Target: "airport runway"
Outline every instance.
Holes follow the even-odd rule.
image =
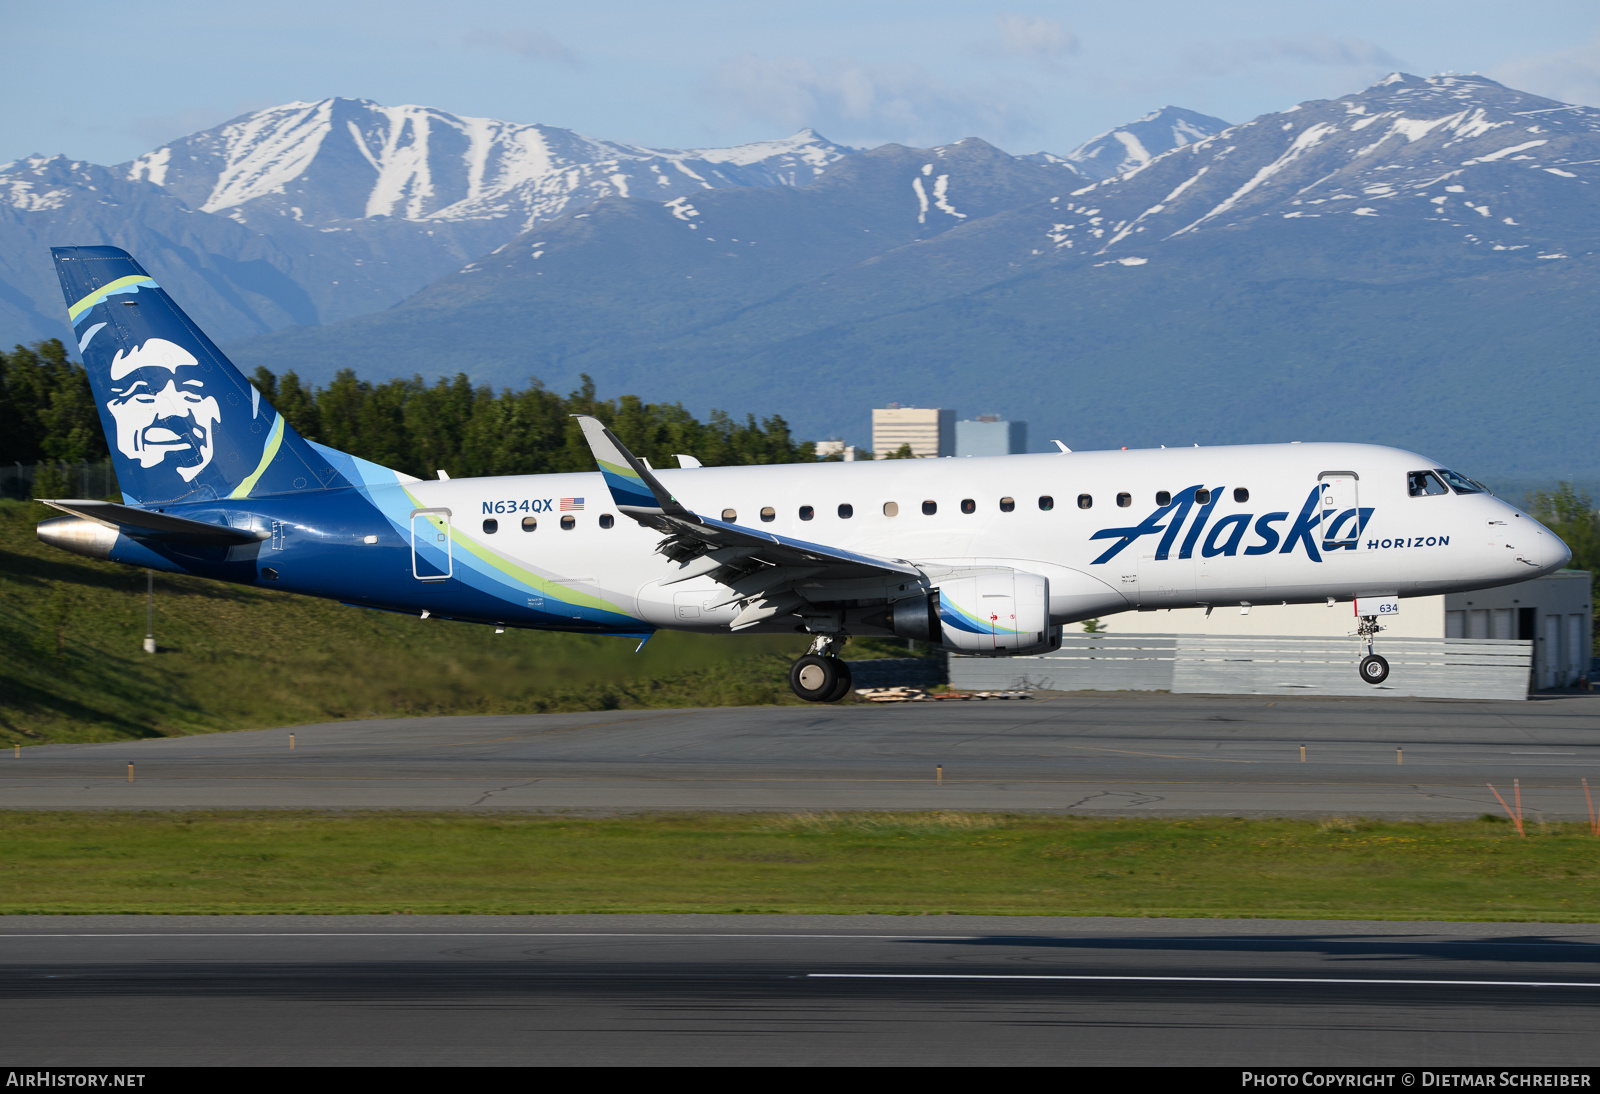
[[[1406,817],[1469,817],[1501,809],[1486,783],[1507,794],[1517,778],[1528,815],[1578,820],[1587,814],[1580,777],[1600,787],[1600,695],[1566,695],[1519,702],[1174,695],[1131,693],[1074,693],[1030,701],[667,710],[361,721],[103,745],[42,745],[0,756],[0,808],[349,808],[561,811],[950,809],[1144,815],[1352,815]]]
[[[1568,925],[848,916],[204,917],[7,917],[0,925],[0,1020],[7,1066],[365,1065],[962,1065],[987,1064],[1592,1066],[1600,1062],[1600,929]]]

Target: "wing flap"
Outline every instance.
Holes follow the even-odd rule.
[[[698,525],[684,530],[690,534],[721,547],[748,547],[752,557],[781,566],[811,567],[822,566],[829,577],[860,576],[883,574],[917,577],[922,573],[909,562],[868,555],[756,530],[710,518],[700,517]]]

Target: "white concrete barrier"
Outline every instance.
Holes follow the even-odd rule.
[[[1025,688],[1055,690],[1165,690],[1180,693],[1303,695],[1385,695],[1474,699],[1526,699],[1532,661],[1532,642],[1511,640],[1380,637],[1376,649],[1391,665],[1390,677],[1383,685],[1368,685],[1359,678],[1356,667],[1365,649],[1356,639],[1296,636],[1226,636],[1185,634],[1111,635],[1064,635],[1062,649],[1045,655],[999,659],[950,656],[950,685],[963,689]]]

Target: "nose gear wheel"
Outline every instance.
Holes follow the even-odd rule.
[[[1360,661],[1358,670],[1363,682],[1374,685],[1381,684],[1387,679],[1390,670],[1387,660],[1373,651],[1374,637],[1384,629],[1373,616],[1362,616],[1356,634],[1366,642],[1367,654]]]

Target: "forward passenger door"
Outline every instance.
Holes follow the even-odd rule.
[[[1321,489],[1321,519],[1322,545],[1324,549],[1342,548],[1354,544],[1358,538],[1361,523],[1359,505],[1358,475],[1351,471],[1327,471],[1318,476]]]

